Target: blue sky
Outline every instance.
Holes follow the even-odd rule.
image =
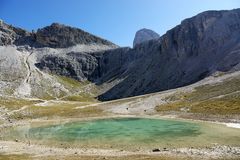
[[[91,33],[109,40],[121,46],[131,46],[136,31],[142,28],[148,28],[157,32],[161,35],[181,22],[183,19],[191,17],[203,11],[210,10],[216,10],[240,8],[240,0],[0,0],[0,18],[10,24],[27,29],[29,31],[49,25],[54,22],[58,22],[80,28]]]

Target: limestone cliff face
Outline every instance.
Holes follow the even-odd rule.
[[[200,80],[208,76],[217,71],[234,71],[240,69],[240,18],[240,9],[228,11],[210,11],[202,13],[194,17],[184,20],[181,24],[169,31],[158,40],[153,40],[136,47],[133,51],[134,52],[142,53],[143,57],[138,59],[133,62],[134,65],[130,65],[127,71],[124,73],[126,78],[120,83],[101,96],[100,99],[106,100],[126,97],[155,92],[178,87],[190,84]]]
[[[90,53],[78,52],[70,52],[63,55],[65,56],[61,56],[57,54],[44,55],[36,65],[36,66],[42,70],[56,74],[66,76],[80,81],[89,80],[95,83],[101,84],[107,81],[115,76],[119,75],[126,70],[127,66],[133,59],[133,55],[129,52],[131,48],[118,48],[120,49],[115,49]]]

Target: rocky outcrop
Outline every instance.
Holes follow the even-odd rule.
[[[81,81],[87,80],[90,76],[96,69],[98,65],[97,59],[89,54],[72,52],[66,54],[68,55],[63,57],[62,56],[54,55],[47,55],[42,58],[40,62],[35,65],[42,70],[44,70],[51,73],[60,75],[72,78]]]
[[[81,81],[87,80],[91,81],[95,83],[101,84],[109,80],[114,76],[119,75],[127,69],[127,64],[131,62],[134,58],[133,54],[129,53],[130,48],[118,48],[120,49],[115,49],[91,53],[77,52],[71,52],[67,53],[62,56],[57,54],[51,55],[53,54],[43,56],[39,62],[35,65],[41,69],[51,73],[69,77]]]
[[[4,46],[13,44],[15,40],[20,38],[22,37],[29,36],[30,34],[30,33],[20,28],[14,27],[11,25],[9,25],[5,23],[1,20],[0,23],[0,46]]]
[[[38,47],[42,47],[61,48],[65,48],[71,46],[73,46],[79,44],[96,44],[109,45],[116,46],[116,45],[106,40],[100,38],[96,36],[90,34],[80,29],[67,26],[56,23],[53,23],[52,25],[45,27],[41,29],[37,30],[36,34],[34,34],[35,42],[34,46]]]
[[[27,45],[37,48],[47,47],[54,48],[65,48],[73,46],[80,44],[85,45],[93,44],[110,46],[113,48],[118,47],[114,44],[108,41],[93,35],[80,29],[56,23],[54,23],[51,25],[37,30],[37,32],[31,32],[31,33],[19,28],[13,27],[13,26],[2,23],[0,26],[0,45],[7,45],[14,44],[18,46]]]
[[[146,28],[142,29],[136,32],[133,44],[133,48],[134,47],[137,45],[147,41],[155,39],[160,38],[159,34],[149,29],[144,29]]]

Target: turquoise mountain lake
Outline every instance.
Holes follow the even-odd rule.
[[[199,126],[195,124],[185,122],[164,120],[155,119],[135,118],[123,118],[119,119],[103,119],[91,121],[81,122],[76,122],[53,126],[34,128],[30,129],[29,132],[30,136],[36,138],[46,138],[50,139],[54,138],[54,139],[71,141],[73,140],[86,141],[95,139],[110,140],[118,139],[135,141],[140,142],[144,142],[150,139],[170,139],[174,137],[193,136],[200,134],[199,130]]]
[[[72,143],[76,143],[80,144],[84,146],[92,146],[90,147],[99,146],[121,146],[119,147],[128,146],[133,146],[157,144],[165,142],[170,142],[174,143],[178,140],[185,139],[184,137],[194,137],[200,134],[200,127],[198,124],[186,122],[178,121],[156,119],[138,118],[113,118],[108,119],[102,119],[87,121],[81,121],[49,126],[37,127],[30,128],[27,132],[29,138],[31,139],[47,141],[55,141],[63,143],[65,142]]]
[[[72,122],[60,124],[39,126],[37,127],[33,125],[23,128],[18,128],[13,132],[12,136],[22,139],[20,137],[42,144],[57,145],[61,144],[74,146],[104,148],[112,147],[121,148],[151,147],[178,147],[201,146],[208,146],[217,143],[239,145],[240,139],[240,130],[224,127],[226,126],[209,123],[203,123],[187,121],[155,119],[141,118],[110,118],[106,119],[97,119],[93,120]]]

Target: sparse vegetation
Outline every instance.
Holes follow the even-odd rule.
[[[214,85],[206,85],[198,87],[191,93],[185,93],[172,95],[170,96],[165,99],[169,102],[166,104],[155,107],[158,112],[171,111],[189,112],[194,113],[221,114],[219,115],[240,114],[240,78],[236,78],[234,79],[230,79],[223,82],[218,83]]]
[[[24,114],[18,113],[15,114],[15,118],[17,117],[32,118],[30,119],[40,118],[47,117],[45,118],[63,117],[67,118],[72,117],[70,118],[78,117],[76,118],[83,117],[88,117],[101,115],[103,114],[101,109],[91,106],[84,108],[80,108],[76,109],[76,107],[79,107],[90,104],[92,103],[71,103],[65,102],[67,103],[61,103],[51,104],[47,106],[32,106],[24,110]]]
[[[24,106],[29,105],[31,105],[41,102],[40,100],[32,100],[22,99],[12,98],[0,97],[0,107],[3,107],[8,109],[9,110],[14,110],[19,109]]]
[[[28,155],[20,154],[22,155],[16,154],[10,154],[12,155],[6,154],[7,155],[0,154],[0,160],[30,160],[34,159],[32,158]]]
[[[63,95],[60,97],[59,98],[63,97],[63,100],[74,101],[88,102],[92,102],[97,101],[95,97],[97,96],[98,90],[97,86],[96,86],[88,81],[81,82],[64,76],[55,76],[61,84],[63,84],[65,88],[66,88],[72,92],[74,94],[68,95],[70,96]]]
[[[66,86],[73,87],[78,87],[76,88],[84,86],[85,85],[89,84],[89,82],[88,81],[84,82],[81,82],[71,78],[63,76],[55,75],[55,76],[60,82]]]
[[[86,93],[82,93],[82,94],[75,95],[71,95],[63,98],[63,100],[71,101],[75,101],[88,102],[97,102],[97,100],[93,97],[90,95]]]

